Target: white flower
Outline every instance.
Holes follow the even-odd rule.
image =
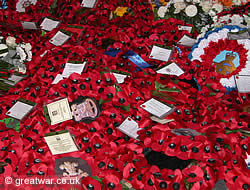
[[[20,62],[24,62],[26,58],[26,54],[24,50],[21,46],[18,45],[16,48],[16,51],[17,53],[20,57]]]
[[[233,0],[232,2],[236,5],[241,5],[241,0]]]
[[[180,12],[182,10],[186,8],[186,4],[182,2],[179,2],[174,4],[175,9],[174,14],[176,14]]]
[[[165,14],[167,10],[167,7],[166,6],[162,6],[158,9],[157,13],[160,18],[164,18]]]
[[[31,5],[31,4],[34,5],[36,4],[37,0],[19,0],[16,5],[16,11],[19,12],[25,12],[25,8]]]
[[[209,14],[211,17],[216,16],[216,12],[212,10],[211,11],[210,9]]]
[[[174,4],[177,3],[184,3],[184,0],[174,0],[173,2]]]
[[[190,5],[186,7],[185,12],[187,15],[187,16],[191,17],[195,17],[193,16],[197,15],[198,11],[197,7],[194,5]]]
[[[231,20],[231,24],[235,24],[236,25],[244,23],[243,22],[243,17],[240,16],[236,14],[235,14],[229,19]]]
[[[208,25],[201,28],[201,33],[206,33],[209,27]]]
[[[217,19],[218,19],[217,15],[216,15],[212,17],[214,23],[217,23]]]
[[[223,6],[220,4],[217,3],[213,5],[212,8],[218,13],[219,13],[223,10]]]
[[[225,22],[228,23],[230,16],[228,15],[224,15],[226,16],[223,16],[219,18],[219,22],[221,23]]]
[[[203,1],[200,3],[200,7],[201,6],[203,11],[207,13],[208,12],[211,10],[212,6],[212,4],[208,1]]]
[[[29,51],[33,48],[32,47],[30,43],[26,43],[24,49],[25,47],[25,51]]]
[[[181,10],[179,9],[175,9],[174,14],[176,14],[180,13]]]
[[[25,52],[27,53],[28,57],[27,56],[27,61],[31,61],[32,59],[32,50],[31,52],[32,47],[30,43],[26,43],[24,49],[25,47]]]
[[[244,19],[247,24],[248,28],[250,25],[250,17],[246,15],[243,15]]]
[[[193,0],[193,3],[200,3],[200,0]]]
[[[8,37],[7,37],[6,41],[6,45],[12,48],[15,48],[17,46],[16,42],[16,38],[10,36]]]
[[[25,74],[26,72],[26,68],[25,64],[19,63],[19,64],[15,66],[15,70],[21,73]]]

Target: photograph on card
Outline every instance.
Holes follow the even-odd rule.
[[[100,106],[96,100],[94,98],[86,96],[79,96],[78,98],[74,100],[70,103],[70,107],[72,112],[73,119],[75,122],[79,122],[90,123],[100,116]]]
[[[81,178],[87,177],[92,175],[92,173],[90,165],[84,160],[78,157],[79,158],[71,157],[62,157],[64,158],[56,159],[55,162],[55,168],[54,168],[56,177],[57,176],[64,177],[77,177],[83,179]]]

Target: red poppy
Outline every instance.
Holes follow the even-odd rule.
[[[187,182],[198,182],[203,180],[204,173],[202,169],[199,167],[194,165],[190,166],[192,167],[186,168],[182,171],[183,175],[187,177],[187,179],[188,177]]]

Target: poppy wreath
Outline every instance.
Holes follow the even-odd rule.
[[[46,177],[54,176],[55,159],[69,156],[78,157],[86,161],[91,166],[92,176],[83,178],[80,185],[86,189],[123,189],[124,185],[120,183],[123,178],[136,189],[212,189],[219,179],[225,180],[228,188],[245,189],[249,187],[249,173],[244,160],[249,152],[249,138],[247,133],[242,133],[241,129],[247,130],[249,126],[249,114],[246,110],[249,105],[249,94],[240,94],[235,91],[225,95],[226,90],[220,83],[221,76],[215,72],[215,67],[211,64],[205,64],[200,60],[189,61],[188,56],[192,49],[176,45],[182,36],[188,32],[178,30],[178,25],[186,25],[183,21],[173,19],[154,21],[151,5],[144,1],[116,1],[112,3],[105,1],[99,1],[94,9],[78,11],[80,5],[79,1],[58,1],[54,9],[51,1],[43,1],[41,7],[51,5],[54,11],[39,11],[39,3],[30,7],[32,12],[19,14],[27,16],[26,21],[34,21],[41,22],[45,16],[51,16],[62,20],[60,26],[42,36],[40,31],[34,32],[22,31],[21,28],[13,30],[5,26],[2,36],[15,35],[18,40],[32,43],[33,50],[33,60],[26,63],[28,76],[20,82],[4,96],[0,97],[1,107],[0,119],[4,119],[6,111],[21,97],[37,103],[36,108],[20,124],[20,133],[8,128],[1,122],[0,160],[5,166],[1,168],[1,188],[18,188],[14,184],[8,185],[3,182],[5,176]],[[67,97],[70,103],[80,96],[87,96],[93,98],[100,104],[101,112],[100,117],[88,124],[84,123],[77,123],[71,120],[52,126],[47,123],[42,109],[45,104],[60,97]],[[165,46],[176,46],[171,60],[179,65],[186,72],[179,77],[168,75],[157,74],[153,69],[164,64],[160,61],[149,59],[150,50],[154,44]],[[67,129],[73,136],[80,151],[53,156],[43,138],[44,134]],[[166,124],[160,124],[151,120],[148,112],[140,108],[140,105],[153,97],[176,107],[176,111],[166,118],[173,120]],[[71,38],[63,46],[56,47],[48,42],[60,29],[65,29],[69,24],[84,26],[84,31],[80,37],[73,32]],[[58,73],[62,73],[68,60],[87,61],[86,70],[80,74],[75,73],[55,84],[51,84]],[[139,135],[139,141],[125,135],[116,128],[129,116],[137,122],[140,128]],[[130,49],[152,66],[142,70],[127,59],[126,54]],[[14,25],[18,22],[14,16],[19,15],[13,9],[7,13],[1,11],[2,19]],[[131,76],[126,78],[122,84],[118,84],[115,77],[112,73],[113,70],[128,72]],[[110,13],[115,11],[117,7],[128,7],[127,12],[121,17],[109,18]],[[60,189],[55,185],[26,185],[19,188],[36,189]],[[188,135],[175,133],[183,128],[196,131],[197,135]],[[113,57],[105,54],[110,48],[120,51]],[[164,159],[168,160],[170,164],[158,164]],[[234,42],[232,45],[242,48],[244,47]],[[67,185],[65,189],[73,188]],[[193,37],[198,35],[194,32]]]
[[[225,86],[227,90],[234,90],[236,87],[234,80],[233,75],[240,74],[244,74],[249,64],[249,52],[248,47],[249,41],[248,39],[240,40],[232,40],[228,39],[227,35],[232,31],[241,31],[245,29],[237,26],[225,26],[222,28],[218,28],[214,30],[207,33],[204,38],[199,39],[198,43],[192,47],[192,51],[189,55],[190,60],[197,60],[201,61],[201,64],[210,64],[212,69],[211,71],[215,71],[220,74],[213,77],[220,78],[220,83]],[[224,54],[224,59],[222,58]]]

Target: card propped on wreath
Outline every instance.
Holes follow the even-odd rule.
[[[86,96],[79,96],[78,98],[69,103],[67,98],[65,98],[59,99],[48,104],[44,106],[44,111],[47,122],[52,125],[60,123],[69,120],[73,119],[75,122],[79,122],[90,123],[100,116],[100,107],[98,103],[94,98]]]

